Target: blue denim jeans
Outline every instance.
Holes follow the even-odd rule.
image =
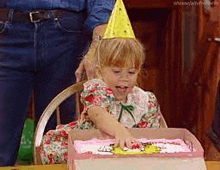
[[[82,43],[83,38],[82,33],[84,17],[81,13],[69,13],[57,20],[53,19],[40,22],[35,24],[28,22],[12,22],[8,22],[2,22],[3,27],[0,33],[0,166],[9,166],[14,165],[19,145],[23,126],[28,110],[30,99],[34,91],[36,95],[35,101],[36,105],[36,120],[38,120],[41,114],[50,101],[60,92],[74,82],[75,75],[74,74],[76,68],[78,67],[79,59],[82,53],[85,42]],[[63,123],[71,122],[74,118],[75,112],[74,100],[68,100],[62,106],[62,111],[64,116]],[[48,124],[47,129],[55,128],[56,124],[54,117]]]

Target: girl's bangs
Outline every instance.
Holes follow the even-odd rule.
[[[114,55],[107,57],[105,58],[109,61],[106,61],[106,65],[115,67],[123,67],[134,68],[139,69],[141,65],[140,57],[139,59],[136,55],[132,54],[126,54],[128,55],[122,54],[120,54],[116,56]]]
[[[100,63],[102,66],[119,67],[126,67],[140,69],[144,61],[144,54],[142,46],[134,40],[118,39],[117,39],[110,41],[111,40],[105,41],[103,42],[103,46],[101,45],[100,51],[100,55],[101,59]]]

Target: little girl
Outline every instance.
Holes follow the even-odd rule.
[[[137,78],[143,64],[145,56],[143,46],[135,39],[114,38],[112,39],[107,39],[97,40],[95,44],[92,45],[90,51],[95,55],[96,71],[96,79],[89,80],[84,85],[84,89],[81,95],[81,101],[85,107],[81,115],[81,119],[66,125],[58,125],[56,130],[51,130],[47,132],[43,139],[42,145],[40,149],[41,159],[44,164],[59,163],[65,163],[67,160],[67,147],[68,131],[71,129],[79,130],[92,128],[96,128],[107,133],[115,138],[115,146],[125,147],[126,146],[130,149],[133,142],[138,142],[129,132],[126,128],[157,128],[161,127],[160,122],[161,115],[155,95],[151,92],[143,90],[136,86],[137,82]]]

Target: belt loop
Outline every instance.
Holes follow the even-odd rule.
[[[9,9],[8,16],[8,20],[9,18],[10,23],[12,23],[14,11],[14,9]]]

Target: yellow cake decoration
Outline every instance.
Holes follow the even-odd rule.
[[[151,145],[145,145],[144,149],[143,150],[139,149],[128,149],[124,150],[119,147],[115,147],[111,152],[115,154],[124,155],[129,155],[144,154],[156,154],[161,152],[159,151],[161,151],[159,147],[158,147],[153,144],[149,144]]]

